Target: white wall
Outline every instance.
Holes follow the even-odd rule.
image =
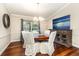
[[[44,33],[44,32],[47,28],[48,26],[46,21],[44,20],[45,21],[41,21],[40,24],[40,30],[43,35]],[[46,26],[47,26],[47,27],[46,28]]]
[[[4,5],[0,4],[0,56],[1,54],[5,49],[5,47],[6,49],[10,42],[10,28],[6,29],[7,28],[4,28],[2,20],[2,17],[4,13],[8,13],[7,12],[3,6]]]
[[[70,18],[71,22],[71,28],[73,32],[71,33],[73,33],[72,36],[72,45],[76,47],[79,47],[79,4],[69,4],[69,5],[64,8],[63,8],[58,12],[52,16],[47,19],[51,20],[52,23],[52,19],[53,19],[63,16],[67,15],[71,15],[71,20]],[[50,21],[49,24],[50,22],[49,26],[51,26],[52,28]]]

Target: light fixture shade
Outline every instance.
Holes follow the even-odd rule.
[[[39,21],[39,20],[36,16],[35,18],[34,16],[33,21]]]
[[[33,21],[41,21],[46,20],[42,17],[35,17],[34,16]]]

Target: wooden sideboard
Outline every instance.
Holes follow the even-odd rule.
[[[57,31],[56,38],[55,39],[55,43],[57,43],[63,45],[67,47],[71,47],[72,45],[72,30],[49,30],[52,32],[53,31]]]

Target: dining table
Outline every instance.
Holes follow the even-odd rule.
[[[44,42],[48,41],[49,37],[44,35],[39,35],[36,37],[34,37],[35,42]]]

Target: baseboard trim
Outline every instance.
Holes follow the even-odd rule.
[[[21,40],[13,40],[10,42],[16,42]]]
[[[0,50],[0,56],[1,56],[3,52],[4,52],[11,42],[9,42],[4,48],[1,52]]]
[[[75,44],[73,44],[73,47],[79,48],[79,45]]]

